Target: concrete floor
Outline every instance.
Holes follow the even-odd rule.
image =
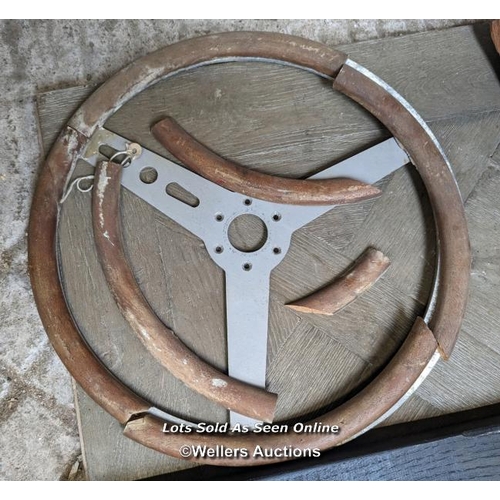
[[[302,36],[334,46],[353,42],[467,24],[472,20],[330,20],[312,21],[199,20],[189,21],[0,21],[0,59],[2,67],[0,74],[0,135],[3,139],[3,149],[0,161],[0,331],[0,480],[53,480],[80,477],[76,472],[81,454],[70,377],[49,345],[34,304],[27,272],[26,233],[33,188],[44,154],[39,145],[36,103],[36,94],[41,91],[103,81],[127,63],[149,52],[179,40],[209,33],[236,30],[258,30],[275,31]]]

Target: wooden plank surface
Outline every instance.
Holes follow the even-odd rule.
[[[342,251],[353,259],[363,251],[367,244],[376,247],[383,247],[385,252],[393,262],[387,272],[388,277],[396,277],[401,292],[409,293],[416,299],[425,304],[431,286],[435,240],[431,213],[424,188],[413,168],[409,167],[396,172],[385,188],[383,199],[378,200],[376,206],[358,228],[357,234]],[[431,123],[431,128],[449,156],[463,199],[467,199],[471,191],[489,164],[490,158],[499,141],[498,122],[498,112],[485,112],[441,120]],[[404,212],[397,208],[405,205]],[[415,282],[419,284],[417,288],[413,287]],[[408,218],[410,212],[414,215]]]
[[[287,419],[324,410],[369,380],[387,361],[402,342],[415,316],[422,313],[432,277],[434,250],[432,222],[422,186],[412,169],[407,167],[381,183],[385,194],[378,200],[333,210],[295,233],[290,251],[272,275],[268,359],[268,385],[279,393],[278,418]],[[405,421],[500,401],[498,378],[500,352],[495,335],[500,325],[492,294],[500,269],[491,264],[494,255],[486,249],[498,246],[497,196],[498,169],[489,162],[499,143],[500,109],[500,85],[476,32],[471,26],[392,39],[357,44],[343,49],[392,84],[427,118],[453,163],[463,195],[471,200],[467,209],[477,261],[469,311],[456,354],[448,364],[440,363],[416,395],[391,418],[391,422]],[[234,63],[196,69],[166,80],[133,99],[107,122],[106,127],[165,155],[148,131],[152,122],[170,114],[199,139],[219,153],[253,168],[282,175],[305,176],[382,139],[387,133],[360,108],[332,91],[329,83],[296,69],[260,63]],[[125,242],[136,277],[155,311],[191,348],[222,370],[226,365],[223,273],[210,259],[201,241],[130,193],[124,192],[122,207]],[[60,233],[62,267],[68,300],[79,326],[93,349],[114,373],[158,407],[188,418],[213,421],[226,419],[226,412],[202,398],[160,368],[131,332],[113,302],[96,259],[91,232],[89,194],[74,193],[64,205]],[[185,468],[188,464],[150,451],[122,437],[120,426],[78,389],[77,398],[89,477],[93,479],[133,479]],[[332,318],[299,315],[283,305],[333,280],[369,245],[376,245],[393,260],[389,271],[371,290]],[[39,110],[44,147],[48,150],[59,129],[92,88],[73,88],[41,94]]]

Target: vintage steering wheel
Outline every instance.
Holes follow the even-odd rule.
[[[384,420],[416,389],[440,357],[448,358],[454,346],[465,310],[470,270],[470,249],[462,200],[452,171],[438,142],[423,120],[409,104],[383,81],[336,50],[302,38],[272,33],[236,32],[201,37],[180,42],[142,58],[120,71],[89,97],[69,121],[50,152],[38,181],[31,212],[29,231],[29,269],[36,302],[46,331],[56,351],[74,378],[97,403],[124,426],[124,434],[138,442],[174,457],[183,458],[182,446],[202,444],[253,451],[257,446],[277,449],[286,447],[327,449],[351,440]],[[162,79],[182,71],[203,65],[240,60],[256,60],[296,66],[333,81],[333,87],[359,103],[386,126],[417,168],[427,190],[435,219],[438,248],[435,280],[425,315],[416,320],[404,344],[380,374],[363,390],[347,402],[313,421],[341,427],[339,433],[232,434],[222,435],[163,433],[164,423],[159,412],[115,378],[90,349],[80,333],[67,306],[60,279],[56,246],[60,204],[78,159],[90,157],[105,121],[130,98]],[[104,271],[122,313],[150,350],[163,353],[156,357],[177,377],[194,389],[237,413],[256,419],[272,421],[276,396],[263,389],[218,372],[186,348],[156,317],[144,299],[122,252],[119,219],[120,176],[125,169],[115,160],[98,163],[93,197],[94,233]],[[323,204],[356,201],[377,194],[377,189],[362,182],[339,180],[296,181],[288,184],[286,179],[274,180],[273,188],[265,190],[267,180],[251,179],[247,187],[254,188],[253,197],[268,200],[283,187],[291,203],[315,204],[322,195]],[[189,460],[218,465],[252,465],[287,460],[294,456],[277,456],[272,459],[235,456]],[[236,191],[243,185],[244,172],[235,173],[232,186]],[[167,419],[167,427],[174,422]]]

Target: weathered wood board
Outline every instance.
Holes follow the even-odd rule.
[[[280,394],[277,417],[283,420],[320,412],[356,389],[376,374],[401,344],[416,315],[423,312],[432,278],[435,247],[432,218],[421,182],[409,166],[380,183],[385,193],[377,200],[335,209],[295,233],[289,253],[272,274],[268,354],[268,387]],[[389,421],[397,423],[500,401],[500,315],[494,293],[500,281],[499,254],[499,167],[491,158],[500,142],[500,83],[490,61],[489,43],[481,28],[465,27],[358,44],[341,48],[399,90],[428,121],[449,156],[467,205],[474,259],[470,306],[456,351],[449,363],[440,363],[420,389]],[[233,63],[201,68],[174,76],[134,98],[108,121],[106,127],[165,155],[148,131],[152,123],[166,115],[172,115],[190,132],[216,152],[252,168],[281,175],[306,176],[388,136],[377,121],[347,99],[333,92],[328,82],[294,68],[258,63]],[[124,191],[122,204],[125,244],[138,281],[155,311],[191,348],[220,369],[226,368],[223,272],[211,261],[201,241],[133,195]],[[210,421],[225,420],[226,412],[190,390],[157,365],[123,320],[108,290],[95,255],[90,216],[90,194],[74,193],[64,205],[60,230],[61,263],[68,301],[80,328],[93,349],[117,376],[160,408],[184,417]],[[88,474],[91,479],[134,479],[193,466],[161,455],[123,438],[119,425],[77,388],[77,403]],[[284,307],[285,303],[305,295],[332,280],[367,247],[374,244],[393,260],[388,273],[368,292],[332,318],[299,314]],[[65,121],[93,88],[80,87],[48,92],[38,97],[42,139],[47,151]]]

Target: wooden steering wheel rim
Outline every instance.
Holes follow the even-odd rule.
[[[56,351],[74,378],[93,399],[124,426],[124,434],[149,447],[178,458],[185,458],[180,451],[182,446],[201,445],[248,449],[251,457],[188,458],[213,465],[255,465],[293,459],[285,454],[271,459],[255,457],[251,453],[257,446],[276,449],[290,447],[328,449],[348,441],[382,421],[406,395],[416,387],[440,356],[447,358],[453,350],[465,309],[470,271],[470,249],[463,205],[454,177],[442,150],[427,126],[410,106],[387,85],[337,51],[302,38],[270,33],[245,33],[241,32],[206,36],[178,43],[144,57],[120,71],[95,92],[76,112],[62,132],[47,158],[36,187],[31,211],[28,243],[30,276],[36,302],[43,324]],[[60,280],[57,252],[57,231],[59,216],[59,202],[79,158],[93,133],[112,114],[133,96],[167,76],[193,66],[233,60],[238,58],[274,61],[298,66],[334,80],[334,87],[359,103],[375,116],[393,133],[412,159],[426,186],[436,222],[438,245],[438,259],[436,285],[424,319],[418,318],[402,347],[380,374],[362,391],[346,403],[313,421],[341,427],[338,434],[306,434],[291,432],[284,434],[207,435],[203,434],[163,434],[163,420],[147,413],[152,405],[138,396],[113,376],[90,349],[78,330],[68,309]]]

